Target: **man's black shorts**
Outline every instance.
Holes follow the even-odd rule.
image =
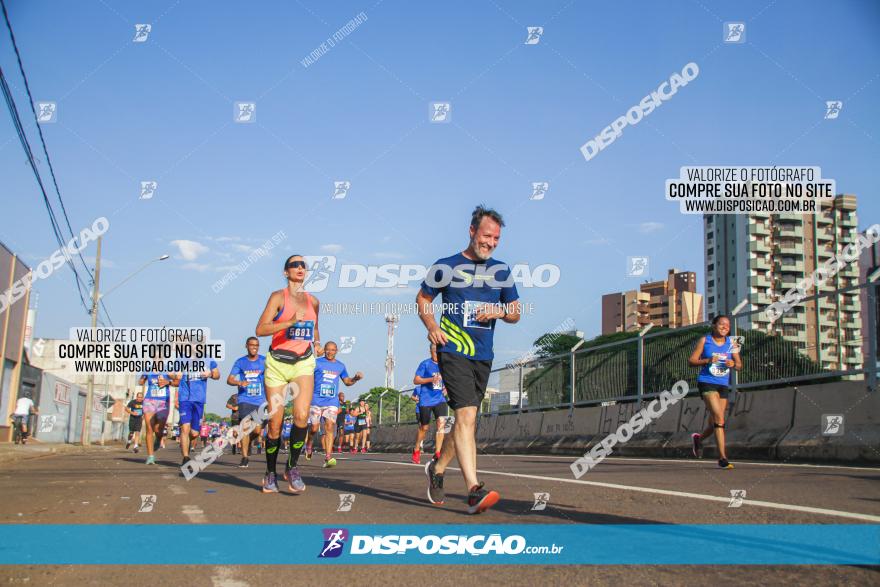
[[[129,428],[130,432],[140,432],[142,425],[142,418],[130,418],[129,423]]]
[[[252,418],[255,422],[259,420],[259,413],[256,413],[260,407],[260,404],[239,403],[239,408],[238,412],[239,416],[239,421],[253,414]]]
[[[454,410],[469,406],[479,407],[485,395],[492,364],[491,360],[481,361],[468,359],[456,353],[446,352],[438,352],[438,362],[442,378],[447,390],[448,399],[447,403]]]
[[[417,406],[417,417],[420,425],[426,426],[430,424],[431,420],[431,415],[433,414],[435,421],[441,417],[446,417],[448,414],[448,408],[447,404],[442,402],[433,406]]]

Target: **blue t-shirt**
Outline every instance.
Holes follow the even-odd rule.
[[[702,367],[697,377],[697,382],[709,383],[729,386],[730,374],[730,367],[726,366],[726,361],[732,358],[731,347],[732,343],[730,337],[725,337],[725,341],[720,345],[715,342],[711,334],[706,336],[701,358],[706,359],[712,359],[712,362]]]
[[[344,428],[347,430],[354,430],[355,418],[352,414],[347,412],[345,416],[345,424]]]
[[[339,405],[338,395],[339,379],[349,377],[345,365],[339,360],[330,361],[324,357],[321,357],[316,360],[316,366],[314,372],[314,390],[311,405],[323,407],[330,407]]]
[[[158,380],[160,376],[166,379],[170,380],[168,373],[158,373],[152,372],[150,373],[142,373],[140,377],[146,377],[145,385],[146,389],[144,399],[151,399],[168,401],[169,397],[169,386],[160,387]]]
[[[475,309],[484,304],[511,303],[519,298],[509,266],[495,259],[476,262],[460,253],[438,260],[429,270],[420,290],[431,297],[441,294],[444,308],[439,326],[449,340],[446,344],[438,347],[438,352],[456,353],[472,360],[490,360],[494,359],[493,342],[495,320],[483,323],[473,319]]]
[[[236,360],[229,375],[240,381],[246,380],[248,383],[247,387],[238,387],[238,403],[260,405],[266,401],[264,376],[265,370],[265,356],[259,354],[256,360],[250,360],[247,355]]]
[[[207,381],[202,372],[195,372],[193,373],[183,373],[179,386],[179,401],[185,401],[202,403],[206,402]],[[216,361],[211,360],[208,369],[212,371],[218,367]]]
[[[414,389],[413,396],[418,396],[418,406],[430,407],[437,405],[445,401],[443,394],[443,384],[442,380],[436,385],[432,382],[421,384]],[[430,358],[421,362],[416,372],[416,376],[424,378],[431,378],[436,374],[440,373],[438,364]]]
[[[284,422],[282,429],[282,437],[285,438],[289,438],[291,434],[292,427],[292,423],[288,422]]]

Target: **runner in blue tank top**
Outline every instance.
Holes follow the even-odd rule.
[[[738,348],[728,335],[730,331],[730,319],[724,315],[718,315],[712,321],[712,332],[699,340],[689,360],[689,365],[702,367],[697,377],[698,388],[710,415],[707,428],[701,433],[692,434],[693,452],[696,457],[702,456],[702,441],[714,433],[719,455],[718,466],[725,469],[732,469],[733,465],[729,463],[726,452],[724,431],[729,392],[730,369],[740,370],[742,366]]]

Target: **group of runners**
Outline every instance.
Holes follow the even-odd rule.
[[[421,362],[414,378],[419,425],[411,460],[421,465],[421,449],[432,415],[437,424],[433,455],[424,467],[427,501],[438,506],[445,503],[444,476],[452,460],[456,458],[467,489],[467,512],[479,514],[499,502],[499,492],[486,488],[477,475],[476,424],[492,367],[494,330],[499,321],[515,325],[521,318],[519,296],[508,265],[491,257],[499,242],[504,221],[496,211],[479,206],[472,212],[467,249],[435,262],[416,296],[418,312],[431,345],[431,358]],[[360,372],[350,375],[345,365],[336,358],[339,349],[333,341],[322,345],[319,326],[320,302],[304,288],[308,267],[302,254],[286,258],[282,272],[287,286],[271,293],[256,324],[255,335],[246,341],[247,354],[237,360],[226,380],[239,391],[228,404],[238,423],[267,403],[268,419],[240,438],[243,468],[248,466],[249,446],[264,434],[266,469],[260,488],[263,493],[278,493],[278,459],[283,440],[288,448],[281,473],[289,491],[297,495],[307,489],[297,463],[303,451],[309,461],[314,453],[314,437],[320,435],[325,467],[335,467],[334,439],[338,439],[337,452],[341,452],[345,442],[350,451],[365,450],[369,447],[370,407],[362,400],[352,407],[339,390],[339,382],[351,387],[364,377]],[[719,446],[720,466],[731,469],[724,448],[724,419],[730,368],[739,369],[742,364],[729,336],[730,322],[726,316],[714,319],[712,333],[700,341],[689,362],[702,368],[697,380],[711,417],[708,429],[693,436],[694,455],[701,456],[703,441],[714,434]],[[178,404],[181,415],[181,448],[184,466],[188,461],[192,426],[203,414],[207,379],[220,379],[214,362],[204,373],[144,374],[140,379],[147,389],[143,402],[149,464],[155,462],[154,453],[168,414],[168,386],[179,385]],[[267,355],[259,355],[259,337],[272,337]],[[433,303],[437,295],[442,297],[442,317],[436,321]],[[290,417],[285,421],[288,388],[292,390]]]

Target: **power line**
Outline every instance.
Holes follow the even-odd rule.
[[[10,37],[36,126],[41,144],[52,179],[55,190],[70,237],[70,239],[64,238],[61,228],[49,201],[41,178],[35,164],[32,150],[26,137],[22,123],[4,75],[3,77],[3,90],[10,112],[13,116],[15,126],[41,190],[46,208],[57,240],[62,249],[66,251],[65,241],[74,238],[74,233],[60,191],[36,111],[34,105],[34,101],[8,14],[4,0],[0,0],[0,4]],[[82,290],[85,286],[74,265],[74,261],[65,253],[74,274],[81,302],[86,306]],[[94,283],[95,277],[85,260],[80,250],[76,252],[86,272]],[[108,321],[112,324],[108,310],[101,299],[99,304],[103,309]]]
[[[64,244],[57,221],[51,208],[43,183],[36,166],[31,148],[24,132],[23,127],[2,67],[0,67],[0,87],[4,95],[15,129],[36,179],[43,197],[43,201],[49,215],[53,233],[58,244],[63,248]],[[87,309],[81,286],[82,280],[73,264],[69,264],[74,273],[81,302]]]

